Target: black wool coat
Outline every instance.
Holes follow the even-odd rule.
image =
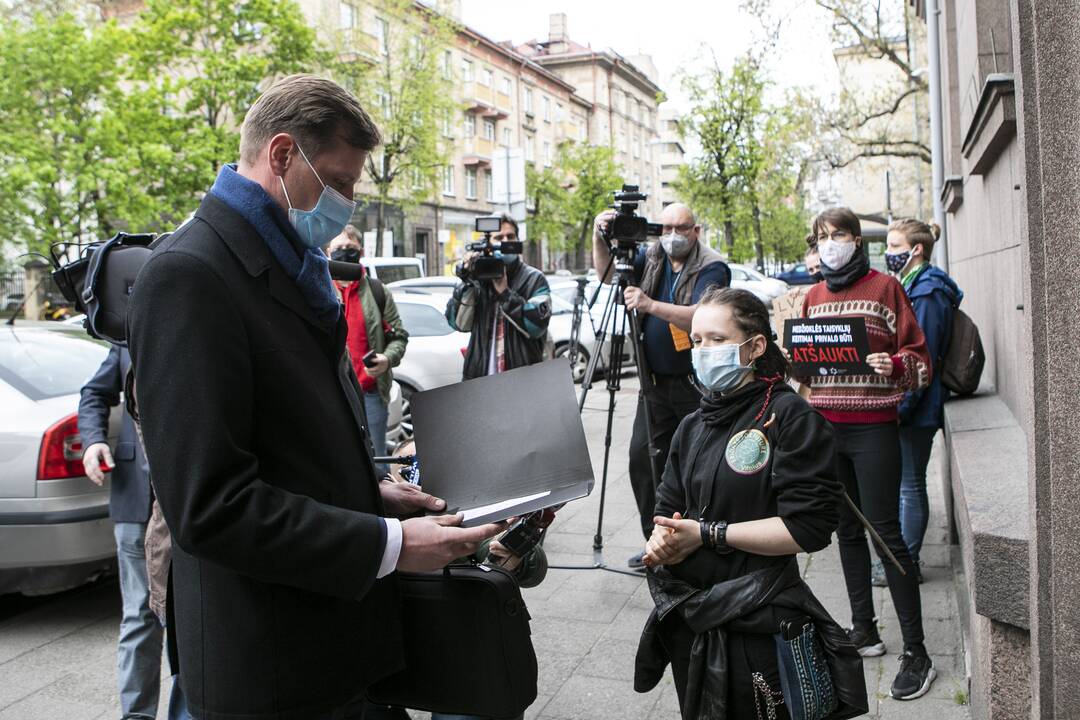
[[[362,694],[368,685],[402,666],[396,582],[392,576],[375,581],[387,537],[360,392],[344,346],[346,330],[343,318],[331,329],[320,325],[293,281],[286,276],[253,226],[209,193],[193,219],[156,248],[134,284],[129,316],[129,338],[143,432],[156,495],[173,538],[173,603],[181,682],[194,714],[202,720],[286,720],[312,717]]]

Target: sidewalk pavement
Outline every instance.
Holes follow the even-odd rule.
[[[678,704],[669,673],[653,692],[640,696],[632,690],[633,664],[639,634],[652,607],[644,579],[595,570],[552,570],[543,584],[524,593],[532,618],[533,639],[539,663],[539,696],[525,717],[538,720],[678,720]],[[116,644],[120,601],[113,582],[67,596],[0,623],[0,720],[88,720],[120,717],[116,685]],[[966,695],[957,603],[951,579],[940,486],[934,461],[929,485],[933,512],[924,553],[923,605],[928,647],[941,674],[927,697],[904,703],[887,698],[901,645],[896,616],[885,590],[875,590],[883,638],[890,652],[883,658],[869,659],[865,666],[872,718],[890,719],[968,720],[969,708],[959,703]],[[635,405],[636,382],[626,379],[616,407],[603,529],[605,561],[613,568],[624,568],[627,558],[640,550],[643,543],[627,473],[627,449]],[[601,491],[600,477],[608,395],[602,384],[590,392],[584,416],[597,482],[591,497],[570,504],[560,512],[546,543],[553,564],[590,565]],[[821,553],[799,558],[810,586],[837,620],[845,626],[850,620],[835,543]],[[164,718],[169,682],[164,671],[159,716]],[[417,718],[428,718],[428,713],[412,713]]]

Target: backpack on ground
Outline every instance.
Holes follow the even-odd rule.
[[[952,331],[949,347],[940,369],[942,385],[957,395],[971,395],[977,390],[985,362],[985,355],[978,328],[967,314],[955,307]]]

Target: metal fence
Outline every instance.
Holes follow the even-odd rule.
[[[22,301],[25,291],[25,271],[21,269],[6,271],[0,271],[0,312],[14,311]]]

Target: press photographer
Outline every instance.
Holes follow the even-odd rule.
[[[550,290],[544,274],[521,260],[517,223],[506,214],[499,217],[477,219],[476,230],[485,233],[485,240],[468,245],[468,252],[455,271],[462,281],[445,308],[447,320],[456,330],[471,334],[464,362],[463,380],[492,375],[543,361],[547,329],[551,313]]]
[[[636,284],[624,290],[625,307],[641,314],[642,363],[646,370],[645,376],[640,378],[641,386],[630,446],[630,479],[638,506],[643,535],[647,540],[652,532],[656,487],[652,477],[659,477],[667,457],[672,437],[682,419],[697,409],[701,395],[693,383],[689,331],[698,300],[709,286],[730,286],[731,272],[718,253],[699,242],[700,228],[690,208],[680,202],[666,206],[661,216],[662,232],[659,242],[646,246],[643,232],[633,257],[633,278]],[[619,240],[610,231],[617,212],[611,209],[596,217],[593,240],[593,261],[604,282],[610,282],[613,272],[611,246]],[[645,413],[647,401],[655,455],[650,459]],[[628,565],[636,570],[645,568],[640,553],[629,559]],[[635,202],[632,195],[624,195],[626,202]],[[655,463],[655,469],[650,469],[649,461]]]

